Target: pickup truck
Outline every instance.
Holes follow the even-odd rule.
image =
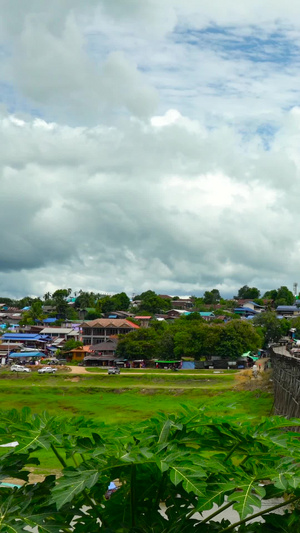
[[[108,374],[120,374],[120,369],[117,367],[110,367],[108,370]]]
[[[40,368],[38,371],[39,374],[50,373],[56,373],[57,371],[57,369],[49,366],[45,366],[47,367]]]

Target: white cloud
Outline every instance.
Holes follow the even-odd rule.
[[[38,0],[0,0],[0,94],[3,102],[0,120],[0,224],[5,229],[0,238],[0,293],[40,293],[64,285],[94,290],[137,292],[150,287],[165,292],[188,294],[216,286],[229,295],[245,282],[265,288],[292,283],[298,276],[299,248],[298,200],[300,172],[299,143],[300,139],[299,74],[300,19],[298,2],[246,0],[237,4],[231,0],[212,0],[209,4],[192,0],[117,0],[113,2],[73,0],[42,2]]]
[[[3,118],[0,124],[0,154],[1,176],[0,223],[6,228],[1,237],[0,292],[13,292],[13,285],[25,288],[23,292],[40,293],[48,289],[66,284],[73,287],[109,291],[126,289],[129,293],[149,288],[187,294],[217,285],[228,292],[234,284],[253,283],[263,279],[267,287],[294,281],[300,256],[298,236],[299,228],[296,203],[289,211],[289,189],[299,195],[299,163],[296,159],[298,130],[293,121],[300,112],[293,110],[274,141],[274,150],[264,151],[260,145],[247,143],[232,130],[209,131],[194,122],[191,132],[188,119],[173,112],[155,120],[153,125],[123,119],[117,127],[78,128],[47,124],[41,120],[25,121]],[[278,189],[276,172],[277,152],[281,148],[283,158],[294,163],[290,166],[289,187]],[[261,172],[266,157],[270,159],[263,176]],[[10,146],[21,146],[21,151],[9,150]],[[285,267],[292,259],[295,267]]]

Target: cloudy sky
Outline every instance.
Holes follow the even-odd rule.
[[[204,290],[218,288],[223,296],[231,296],[244,284],[266,289],[300,282],[300,6],[298,0],[212,0],[205,2],[188,0],[0,0],[0,296],[40,295],[60,287],[98,291],[136,293],[150,288],[159,292],[183,295],[202,294]]]

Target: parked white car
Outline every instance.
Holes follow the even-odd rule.
[[[10,369],[11,371],[16,372],[27,372],[28,374],[32,370],[26,367],[21,365],[13,364]]]
[[[42,374],[45,373],[56,373],[57,369],[49,366],[45,366],[47,367],[40,368],[38,371],[38,373]]]

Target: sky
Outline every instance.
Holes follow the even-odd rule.
[[[231,297],[245,284],[266,290],[300,281],[300,150],[300,6],[297,0],[242,0],[212,0],[208,3],[194,0],[52,0],[0,0],[0,296],[42,295],[63,287],[110,293],[124,291],[131,295],[150,289],[163,294],[201,296],[205,290],[219,289],[222,296]]]

